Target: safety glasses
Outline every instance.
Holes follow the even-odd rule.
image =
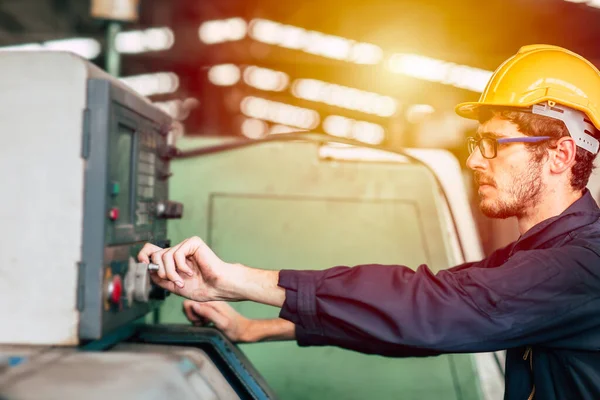
[[[496,157],[499,144],[524,143],[537,143],[551,139],[551,137],[545,136],[537,136],[535,137],[502,138],[483,137],[479,139],[472,137],[467,138],[468,149],[470,154],[478,147],[483,157],[487,159],[492,159]]]

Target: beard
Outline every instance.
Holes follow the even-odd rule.
[[[511,217],[521,217],[533,206],[539,203],[542,194],[543,184],[541,180],[542,163],[536,163],[532,161],[528,166],[526,170],[514,175],[512,181],[498,187],[497,183],[490,177],[485,177],[481,172],[477,171],[474,174],[474,178],[478,185],[487,184],[495,188],[496,198],[486,198],[486,195],[480,193],[480,209],[486,217],[504,219]]]

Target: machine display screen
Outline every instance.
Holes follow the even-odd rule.
[[[116,163],[115,168],[117,175],[117,181],[120,188],[119,201],[120,217],[120,221],[125,224],[132,224],[132,198],[133,160],[133,144],[134,130],[124,125],[118,125],[118,134],[116,144],[116,149],[114,161]]]

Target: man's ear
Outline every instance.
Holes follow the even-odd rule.
[[[556,143],[556,147],[550,149],[550,169],[552,173],[560,174],[571,169],[571,168],[575,163],[575,158],[577,150],[577,147],[574,140],[569,136],[565,137],[561,137]]]

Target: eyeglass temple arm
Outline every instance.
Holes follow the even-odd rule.
[[[534,137],[530,137],[508,138],[502,138],[496,139],[498,143],[505,143],[524,142],[531,142],[529,143],[536,142],[551,139],[551,137],[547,136],[538,136]]]

